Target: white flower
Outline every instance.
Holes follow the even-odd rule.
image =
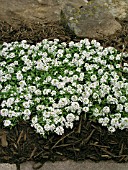
[[[60,107],[62,107],[66,106],[69,102],[70,101],[66,98],[62,98],[58,101],[60,102],[58,103]]]
[[[51,124],[50,127],[50,131],[54,131],[56,127],[54,124]]]
[[[16,117],[16,112],[11,110],[9,110],[8,117],[12,118],[10,117]]]
[[[0,111],[0,115],[3,116],[7,116],[8,114],[8,109],[3,109]]]
[[[123,104],[127,99],[125,96],[121,96],[120,99],[120,100]]]
[[[122,93],[121,91],[116,91],[118,89],[116,89],[112,91],[115,91],[114,95],[117,99],[118,98],[121,97]],[[114,88],[113,87],[113,89],[114,89]]]
[[[71,58],[71,54],[66,54],[66,58]]]
[[[89,107],[83,107],[83,110],[86,114],[89,110]]]
[[[75,81],[74,83],[73,81],[72,86],[76,87],[77,85]]]
[[[99,75],[102,75],[103,73],[103,69],[99,69],[98,72]]]
[[[120,64],[116,64],[116,68],[120,68],[122,66]]]
[[[63,89],[65,85],[65,83],[64,82],[60,82],[57,86],[58,89]]]
[[[23,113],[25,115],[30,116],[31,115],[31,111],[29,109],[25,109]]]
[[[102,124],[104,120],[104,118],[99,118],[98,121],[101,125]]]
[[[50,131],[50,126],[51,125],[47,124],[45,125],[44,126],[44,130],[49,131]]]
[[[69,122],[73,122],[75,119],[75,118],[74,114],[70,113],[66,116],[66,120]]]
[[[73,126],[73,123],[71,122],[65,122],[66,129],[67,128],[71,128],[72,130]]]
[[[36,87],[34,86],[29,86],[28,89],[30,92],[35,92],[36,91]]]
[[[55,130],[55,133],[59,134],[57,135],[62,135],[64,132],[64,128],[62,126],[58,126]]]
[[[121,125],[125,127],[123,128],[128,128],[128,118],[126,117],[122,118],[121,119]]]
[[[72,41],[70,42],[69,43],[69,47],[73,47],[74,46],[74,42]]]
[[[118,109],[116,110],[122,112],[123,110],[123,105],[122,104],[118,104],[116,109]]]
[[[51,112],[49,111],[44,110],[43,113],[43,117],[45,118],[49,118],[51,116]]]
[[[112,118],[111,121],[111,125],[115,127],[116,129],[119,125],[119,119],[117,118]]]
[[[65,94],[65,91],[61,90],[58,92],[61,94]]]
[[[117,119],[121,118],[121,114],[120,113],[116,113],[114,114],[115,118],[119,118]]]
[[[52,79],[51,83],[54,87],[55,86],[59,84],[59,81],[56,79]]]
[[[56,91],[54,89],[51,93],[51,96],[55,96],[56,95]]]
[[[6,81],[7,79],[10,80],[12,76],[10,75],[12,74],[6,74],[5,77]]]
[[[82,78],[84,78],[84,73],[82,71],[80,74],[81,79]]]
[[[109,126],[108,128],[108,132],[109,131],[112,133],[116,131],[116,130],[113,126]]]
[[[121,56],[122,55],[118,54],[117,53],[116,60],[120,60],[121,58]]]
[[[73,75],[73,71],[69,71],[69,75]]]
[[[24,115],[23,118],[23,120],[29,120],[30,119],[29,115]]]
[[[89,103],[89,99],[85,97],[83,99],[83,104],[87,104],[86,105]]]
[[[23,80],[19,82],[20,87],[22,87],[26,86],[26,82]]]
[[[71,102],[71,105],[73,109],[78,110],[80,106],[78,102]]]
[[[3,122],[5,127],[10,126],[11,125],[11,121],[9,120],[4,120]]]
[[[114,60],[114,55],[110,55],[109,58],[110,60]]]
[[[73,75],[73,80],[77,80],[78,79],[78,75]]]
[[[18,61],[14,61],[14,65],[18,65]]]
[[[93,93],[93,99],[97,99],[99,96],[97,93]]]
[[[8,106],[6,107],[11,107],[11,106],[14,102],[14,98],[12,97],[13,98],[8,98],[7,101],[6,105]]]
[[[107,117],[103,118],[102,126],[107,126],[108,122],[109,124],[109,119],[110,118]]]
[[[79,98],[75,95],[74,94],[71,98],[72,101],[77,101],[78,99]]]
[[[109,64],[106,66],[110,69],[108,70],[114,70],[114,66]]]
[[[97,76],[95,75],[93,75],[89,78],[91,78],[91,81],[96,81],[97,80]]]
[[[103,109],[104,114],[105,113],[109,113],[110,112],[110,108],[107,106],[106,105]]]
[[[1,103],[1,106],[3,109],[6,105],[6,100],[3,100]]]
[[[50,82],[52,78],[50,77],[52,76],[48,76],[46,79],[47,82]]]
[[[12,67],[8,67],[8,72],[10,73],[14,73],[14,69]]]
[[[77,72],[81,72],[81,68],[78,67],[76,70]]]
[[[44,89],[43,91],[43,95],[48,95],[49,92],[48,89]]]
[[[123,71],[127,73],[128,73],[128,67],[123,67]]]
[[[125,107],[125,112],[127,112],[128,114],[128,107]]]
[[[105,66],[107,62],[106,60],[101,60],[100,63]]]
[[[46,109],[45,108],[45,106],[43,105],[37,105],[36,109],[39,111],[42,110]]]
[[[35,93],[37,96],[41,95],[41,90],[37,89],[36,91],[35,89]]]
[[[7,91],[11,89],[11,85],[9,83],[5,88],[6,92]],[[2,86],[2,85],[1,84],[1,86]]]
[[[36,116],[32,118],[32,124],[36,124],[38,121],[37,114]]]
[[[28,102],[23,102],[23,107],[25,108],[29,108],[30,107],[30,103]]]
[[[44,127],[40,126],[38,123],[34,125],[35,130],[36,128],[37,133],[41,134],[42,135],[46,134],[45,133],[43,128]]]
[[[128,67],[128,63],[124,63],[124,66],[127,67]]]
[[[102,115],[99,110],[100,109],[96,108],[93,110],[93,115],[96,117],[100,116],[101,115]]]
[[[23,96],[26,98],[24,99],[28,100],[32,99],[32,95],[31,94],[27,94]]]

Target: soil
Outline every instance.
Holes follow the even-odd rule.
[[[120,163],[123,162],[128,162],[128,131],[124,130],[124,131],[117,130],[116,132],[112,134],[107,131],[107,129],[102,127],[98,124],[94,122],[89,121],[81,119],[81,121],[75,123],[74,129],[70,130],[66,130],[64,136],[59,136],[52,134],[46,139],[42,138],[42,137],[35,133],[34,129],[29,126],[26,122],[20,122],[16,127],[11,130],[6,130],[2,129],[0,130],[1,134],[3,134],[6,139],[2,144],[6,144],[4,146],[0,145],[0,162],[6,162],[19,164],[26,161],[32,161],[39,162],[43,163],[50,160],[51,161],[71,159],[77,161],[85,160],[86,159],[90,159],[96,162],[104,160],[113,160]]]
[[[0,20],[0,43],[6,42],[19,41],[26,39],[30,44],[34,44],[38,42],[42,41],[42,39],[46,38],[51,40],[55,38],[59,38],[62,41],[68,42],[72,40],[76,42],[80,40],[80,38],[75,36],[73,32],[68,29],[70,28],[66,27],[65,27],[59,22],[42,23],[36,22],[23,23],[21,22],[23,21],[19,22],[18,28],[17,25],[13,24],[13,26],[5,21]],[[97,41],[98,41],[105,47],[109,46],[113,46],[114,47],[120,51],[124,51],[128,52],[128,21],[118,21],[120,22],[122,26],[122,30],[115,33],[115,34],[108,37],[103,37],[99,39],[97,37]]]
[[[95,122],[85,120],[81,117],[80,121],[75,123],[74,129],[70,130],[66,130],[64,136],[58,136],[52,133],[47,139],[43,139],[42,137],[35,133],[34,129],[30,127],[28,122],[20,122],[17,126],[12,129],[4,129],[0,124],[0,162],[19,163],[31,160],[44,163],[44,162],[49,160],[53,161],[71,159],[77,161],[88,159],[90,159],[94,161],[98,161],[111,159],[117,162],[128,162],[128,130],[122,130],[124,131],[118,130],[112,134],[108,132],[106,128],[101,126]],[[0,44],[4,42],[20,41],[26,39],[30,44],[34,44],[40,41],[45,38],[50,39],[58,38],[62,41],[68,42],[72,40],[74,41],[78,41],[81,39],[75,36],[67,27],[65,28],[58,22],[42,24],[38,23],[19,23],[19,27],[12,26],[12,25],[4,21],[0,20]],[[105,47],[110,46],[114,47],[120,51],[128,51],[128,21],[120,21],[122,27],[122,31],[118,32],[114,35],[109,37],[104,37],[100,39],[96,39]]]

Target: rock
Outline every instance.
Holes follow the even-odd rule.
[[[82,6],[80,3],[76,3],[68,2],[64,5],[63,10],[62,8],[61,19],[62,23],[66,25],[79,37],[100,38],[98,37],[108,36],[114,34],[116,31],[121,30],[121,25],[117,22],[113,16],[108,10],[108,8],[104,5],[97,3],[96,0],[95,1],[91,1],[87,3],[83,3]]]
[[[33,165],[36,164],[32,161],[26,161],[28,162],[21,163],[20,166],[20,170],[33,170]]]
[[[98,3],[102,3],[106,4],[106,7],[107,5],[109,11],[114,17],[119,19],[120,20],[127,20],[128,22],[128,0],[97,0]]]
[[[17,170],[16,164],[2,163],[4,164],[0,164],[0,170]]]
[[[78,0],[24,0],[26,1],[20,0],[10,0],[12,1],[4,0],[0,0],[0,20],[7,22],[11,26],[19,29],[20,26],[25,24],[26,25],[34,25],[35,23],[43,25],[49,23],[58,22],[61,20],[64,25],[67,24],[70,29],[74,31],[77,36],[82,37],[92,37],[94,38],[102,36],[107,36],[113,34],[118,30],[121,30],[121,26],[115,19],[115,17],[120,16],[124,16],[126,11],[127,6],[126,4],[128,0]],[[122,8],[122,13],[121,11]],[[61,13],[62,15],[59,14]]]
[[[12,1],[4,0],[0,0],[0,20],[7,22],[10,25],[16,28],[18,28],[22,25],[30,25],[31,27],[31,23],[33,26],[36,22],[37,24],[39,23],[43,25],[43,24],[55,22],[59,21],[60,17],[60,10],[57,5],[45,5],[41,4],[36,0],[24,0],[26,1],[20,0],[10,0]],[[46,2],[47,2],[47,0],[43,0]]]
[[[56,0],[38,0],[39,3],[43,5],[47,5],[54,6],[58,5],[58,1]]]
[[[43,165],[43,163],[37,162],[39,163],[34,163],[33,168],[34,169],[38,169],[42,167]]]
[[[107,6],[105,7],[108,7],[109,12],[116,18],[120,19],[121,20],[128,20],[128,0],[78,0],[80,1],[76,0],[37,0],[40,4],[54,6],[59,5],[59,7],[63,7],[61,6],[67,2],[71,2],[75,4],[78,3],[79,3],[82,7],[83,3],[91,3],[95,1],[100,4],[103,4]]]
[[[92,161],[88,160],[84,161],[77,161],[77,162],[70,160],[66,160],[68,161],[57,161],[53,163],[54,162],[47,162],[40,168],[38,169],[41,170],[116,170],[114,169],[119,170],[126,170],[128,167],[128,163],[116,163],[112,161],[103,161],[96,163]],[[32,166],[33,162],[25,162],[20,165],[20,170],[33,170]]]

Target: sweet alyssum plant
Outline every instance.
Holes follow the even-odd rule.
[[[40,43],[33,45],[27,44],[26,40],[19,42],[3,43],[0,55],[0,80],[1,82],[0,87],[1,93],[0,97],[1,103],[0,120],[5,127],[11,127],[23,119],[29,121],[32,127],[36,129],[36,132],[45,137],[50,133],[57,133],[59,136],[63,134],[65,128],[73,128],[74,121],[78,121],[81,114],[85,115],[90,119],[98,121],[102,126],[106,126],[110,132],[114,132],[118,128],[122,130],[128,128],[128,63],[123,61],[123,59],[128,57],[128,53],[121,53],[112,47],[104,48],[95,39],[90,42],[87,38],[75,44],[72,40],[68,45],[64,42],[60,43],[58,39],[54,39],[54,41],[49,41],[45,39]]]

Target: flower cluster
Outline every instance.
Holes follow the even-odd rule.
[[[30,121],[31,126],[36,129],[36,132],[46,137],[50,133],[55,133],[59,135],[63,134],[65,128],[73,128],[74,121],[78,121],[80,116],[82,114],[92,120],[97,120],[102,126],[106,126],[110,132],[114,132],[118,128],[122,130],[128,128],[128,62],[122,62],[124,58],[128,57],[128,53],[121,53],[112,47],[104,48],[95,39],[90,42],[87,38],[76,43],[72,41],[68,43],[60,42],[57,38],[50,42],[45,38],[42,42],[32,45],[27,44],[26,40],[20,41],[22,42],[3,43],[0,53],[0,77],[1,103],[0,120],[2,120],[5,127],[14,126],[18,121],[25,120]]]

